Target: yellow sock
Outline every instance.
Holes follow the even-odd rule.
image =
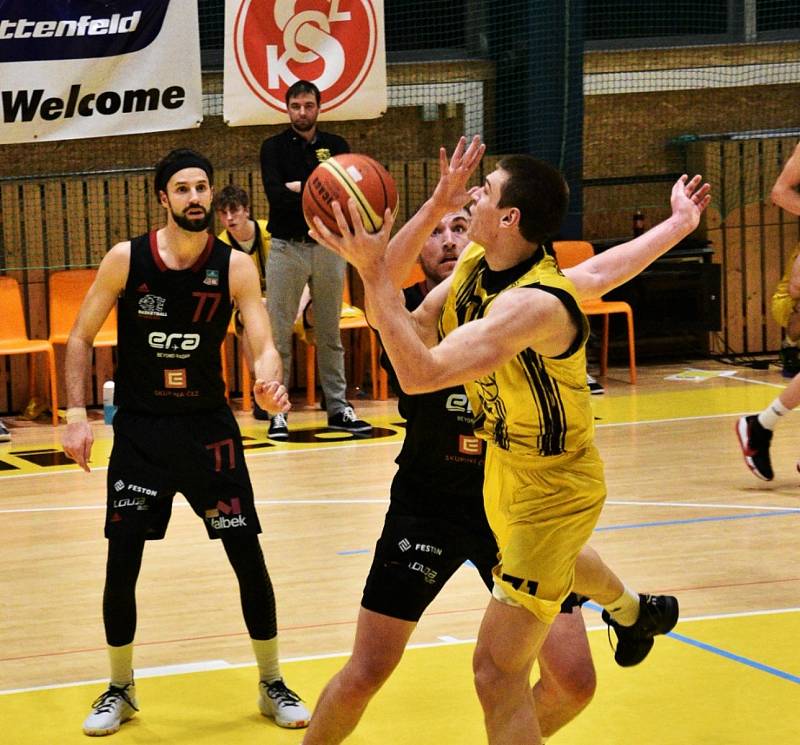
[[[110,680],[112,685],[119,687],[123,687],[133,681],[132,656],[133,658],[133,643],[121,646],[107,646],[109,656],[111,672]]]
[[[260,680],[271,683],[281,678],[278,656],[278,642],[277,635],[271,639],[265,640],[251,639],[259,672]]]

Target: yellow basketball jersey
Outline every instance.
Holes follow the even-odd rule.
[[[525,287],[550,292],[561,300],[575,319],[580,330],[570,349],[557,358],[545,358],[528,347],[495,371],[465,386],[477,417],[476,434],[510,454],[523,457],[529,467],[536,467],[529,459],[541,456],[555,456],[580,450],[592,443],[594,426],[586,375],[585,345],[589,330],[588,321],[579,307],[574,286],[559,270],[554,259],[543,247],[529,260],[502,272],[492,272],[487,265],[482,247],[472,242],[466,249],[458,266],[439,320],[439,339],[459,326],[486,315],[497,296],[510,289]]]

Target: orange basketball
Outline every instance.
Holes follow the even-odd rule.
[[[316,167],[306,182],[302,197],[303,212],[308,225],[314,228],[313,217],[318,216],[327,228],[338,235],[339,231],[331,206],[334,200],[339,202],[349,225],[352,227],[347,202],[352,196],[355,200],[366,231],[373,234],[382,228],[384,212],[388,207],[396,216],[398,205],[398,196],[393,178],[383,166],[367,155],[350,153],[331,157]]]

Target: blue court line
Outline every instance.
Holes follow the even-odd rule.
[[[671,637],[677,640],[711,653],[733,661],[738,662],[762,672],[770,674],[793,683],[800,684],[800,677],[742,656],[699,641],[675,632],[670,632],[667,636]]]
[[[800,676],[795,675],[756,661],[686,636],[673,631],[668,633],[666,636],[689,645],[694,646],[702,650],[745,665],[753,668],[759,671],[764,672],[794,683],[800,684]],[[604,609],[591,600],[584,603],[584,607],[600,612]]]
[[[800,516],[800,510],[794,509],[737,515],[703,517],[673,520],[657,521],[605,526],[595,528],[595,532],[654,527],[668,526],[707,522],[738,520],[791,515]]]
[[[353,555],[366,554],[370,553],[371,549],[356,549],[352,550],[338,551],[337,554],[345,556]]]

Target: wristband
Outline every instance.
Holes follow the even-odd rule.
[[[87,415],[85,407],[68,407],[66,413],[66,422],[69,424],[88,421]]]

